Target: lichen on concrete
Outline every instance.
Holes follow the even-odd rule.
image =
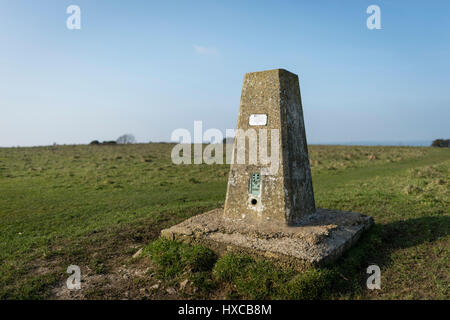
[[[245,74],[237,125],[237,131],[233,146],[235,154],[245,154],[247,163],[241,165],[235,161],[231,164],[224,214],[231,219],[237,219],[246,218],[270,223],[274,221],[295,224],[298,219],[315,211],[315,205],[301,101],[298,76],[282,69],[265,71]],[[248,193],[248,185],[251,172],[262,173],[268,166],[259,159],[254,163],[250,163],[249,150],[257,145],[249,141],[249,129],[279,130],[279,141],[271,141],[271,133],[267,134],[267,149],[272,151],[272,143],[277,142],[279,158],[278,171],[268,175],[261,174],[261,194],[257,196]],[[248,119],[257,114],[267,115],[267,123],[263,125],[251,125]],[[258,148],[261,142],[258,137]]]

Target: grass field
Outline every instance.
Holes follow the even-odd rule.
[[[450,246],[449,189],[450,149],[403,147],[309,146],[316,202],[318,207],[355,211],[373,216],[377,224],[334,265],[301,273],[273,267],[270,261],[255,260],[244,256],[227,255],[219,259],[206,248],[189,246],[165,241],[156,241],[161,230],[194,215],[223,205],[228,173],[228,165],[173,165],[170,159],[171,144],[138,144],[111,146],[62,146],[0,149],[0,299],[75,298],[79,299],[156,298],[253,298],[276,299],[280,298],[385,299],[449,299],[450,268],[449,257]],[[82,274],[82,290],[69,292],[65,287],[66,269],[71,263],[80,266]],[[366,269],[369,264],[379,264],[382,274],[382,290],[366,290]],[[140,248],[144,248],[142,255],[132,258]]]

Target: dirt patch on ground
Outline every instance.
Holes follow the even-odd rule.
[[[49,289],[50,293],[50,299],[63,300],[106,299],[124,300],[161,299],[178,299],[196,295],[196,291],[187,280],[174,284],[166,284],[157,278],[156,268],[148,257],[142,256],[142,248],[151,241],[157,238],[161,229],[149,227],[147,223],[146,226],[132,226],[107,232],[95,232],[84,243],[72,243],[61,246],[55,247],[56,257],[40,260],[35,270],[42,273],[57,273],[59,281]],[[70,274],[66,273],[67,267],[76,262],[81,271],[81,290],[68,290],[66,282]],[[81,248],[75,256],[72,251],[64,251],[65,246]]]
[[[82,242],[71,242],[60,244],[52,249],[54,257],[45,259],[39,262],[36,272],[52,272],[56,274],[59,281],[49,289],[50,299],[78,300],[83,299],[150,299],[155,293],[156,285],[160,282],[155,277],[151,261],[136,254],[145,244],[158,237],[160,230],[143,223],[142,226],[130,226],[108,231],[94,232]],[[81,290],[68,290],[66,282],[70,274],[66,273],[67,267],[72,264],[80,266],[81,276]]]
[[[104,273],[98,273],[87,266],[81,269],[81,290],[69,290],[64,280],[51,290],[52,299],[58,299],[69,300],[73,299],[77,300],[86,299],[143,299],[150,298],[152,293],[150,288],[159,281],[154,279],[151,272],[152,267],[148,259],[133,259],[132,256],[126,257],[121,256],[112,263],[116,265],[110,272]]]
[[[150,299],[155,300],[197,298],[205,298],[191,282],[187,279],[183,279],[176,283],[166,283],[157,278],[156,268],[148,257],[142,256],[134,258],[131,255],[127,257],[121,257],[114,262],[118,266],[110,272],[103,274],[98,274],[93,270],[88,267],[82,268],[81,286],[81,290],[68,290],[65,280],[61,282],[51,290],[51,299],[60,300],[94,300],[98,299],[123,300],[145,300]],[[219,299],[223,298],[223,291],[216,290],[207,294],[209,299]],[[126,263],[120,266],[120,262]]]

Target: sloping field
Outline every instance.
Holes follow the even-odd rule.
[[[170,274],[156,253],[162,248],[191,252],[174,244],[155,243],[146,248],[142,256],[133,259],[133,253],[157,239],[160,230],[194,215],[223,205],[228,173],[228,165],[173,165],[170,158],[171,144],[138,144],[111,146],[65,146],[0,149],[0,298],[185,298],[352,298],[449,299],[450,203],[449,175],[450,165],[450,149],[406,147],[309,146],[316,202],[318,207],[355,211],[373,216],[377,225],[363,237],[359,244],[340,259],[336,265],[301,275],[289,270],[279,270],[270,266],[270,262],[250,260],[244,257],[225,257],[218,260],[200,249],[200,257],[208,257],[209,265],[198,272],[184,265]],[[382,290],[370,291],[365,288],[366,269],[369,264],[379,264],[382,274]],[[69,292],[65,287],[68,265],[79,265],[82,272],[82,290]],[[226,277],[234,270],[236,277]],[[166,259],[181,258],[174,254]]]

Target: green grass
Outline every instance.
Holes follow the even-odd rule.
[[[0,299],[53,297],[51,289],[67,279],[65,271],[68,265],[77,264],[99,275],[112,273],[135,252],[135,247],[149,244],[145,257],[153,257],[155,272],[169,284],[188,278],[199,289],[187,297],[201,298],[229,296],[239,298],[326,298],[349,299],[356,298],[449,299],[449,191],[450,150],[433,148],[316,146],[309,146],[316,202],[318,207],[357,211],[373,216],[377,225],[335,264],[326,268],[314,269],[302,274],[276,268],[268,261],[254,260],[248,257],[225,256],[218,260],[205,248],[156,243],[160,230],[194,215],[224,205],[228,165],[173,165],[170,160],[171,144],[140,144],[117,146],[66,146],[0,149]],[[380,265],[382,273],[382,291],[365,290],[365,268],[371,264]],[[175,263],[168,264],[165,249],[177,258]],[[102,290],[98,290],[94,297],[102,297]]]
[[[174,277],[183,272],[187,272],[191,273],[195,272],[210,271],[216,260],[216,256],[212,251],[205,247],[196,245],[192,246],[182,243],[160,239],[158,239],[147,246],[144,253],[148,254],[153,261],[158,265],[159,271],[163,277],[163,279]]]
[[[159,239],[150,243],[144,250],[144,255],[148,256],[155,263],[159,278],[172,285],[186,278],[191,281],[196,288],[207,294],[209,290],[213,290],[225,284],[229,285],[226,297],[231,298],[264,299],[270,298],[277,299],[318,299],[330,296],[326,289],[330,289],[334,274],[328,269],[311,269],[301,274],[297,274],[292,270],[281,270],[268,261],[256,260],[248,256],[240,254],[227,254],[217,260],[216,255],[208,248],[197,245],[189,245],[176,241]]]

